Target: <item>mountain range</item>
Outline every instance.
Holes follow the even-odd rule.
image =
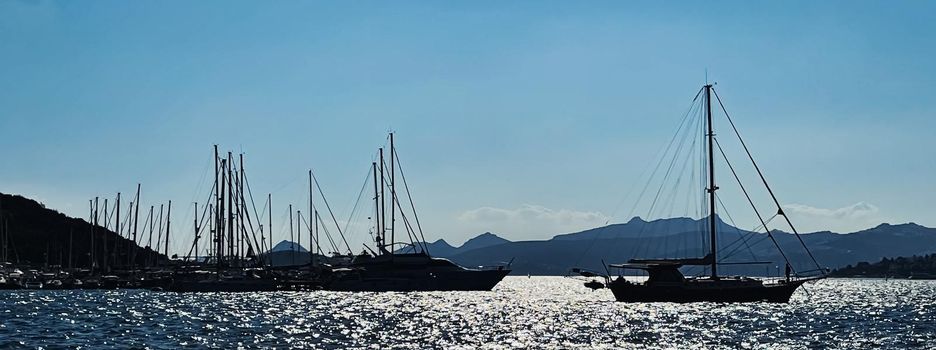
[[[686,218],[674,218],[649,221],[636,217],[626,223],[610,225],[573,233],[557,235],[547,240],[513,242],[487,232],[469,240],[457,248],[440,239],[427,245],[430,255],[447,258],[465,266],[493,265],[511,261],[514,274],[553,275],[566,274],[572,266],[604,272],[605,263],[621,263],[633,258],[680,258],[705,256],[708,244],[705,232],[708,221]],[[793,234],[777,230],[771,231],[773,239],[765,233],[752,232],[736,228],[718,219],[719,257],[721,262],[771,262],[757,265],[727,265],[721,268],[721,273],[736,274],[774,275],[785,260],[777,248],[778,244],[796,270],[802,272],[817,269],[803,245],[807,246],[821,268],[837,268],[863,261],[875,261],[885,257],[921,255],[936,251],[936,229],[910,223],[895,225],[883,224],[865,230],[844,234],[825,231],[799,234],[802,242]]]

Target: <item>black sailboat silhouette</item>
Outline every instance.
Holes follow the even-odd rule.
[[[372,164],[372,169],[374,182],[375,226],[374,238],[377,249],[355,256],[349,265],[336,268],[334,272],[337,278],[325,287],[330,290],[347,291],[460,291],[492,290],[510,271],[509,266],[495,266],[484,268],[464,268],[447,259],[431,256],[422,233],[405,178],[401,175],[411,209],[412,221],[405,214],[396,190],[395,168],[399,165],[392,132],[389,136],[390,144],[389,176],[385,176],[383,149],[380,149],[377,161]],[[399,215],[410,241],[406,243],[396,242],[396,220]],[[387,208],[390,212],[389,223],[387,216]],[[389,191],[389,199],[384,195]],[[403,245],[402,249],[394,248]]]
[[[707,84],[696,94],[696,100],[702,93],[704,105],[707,173],[706,195],[707,199],[708,253],[700,258],[666,259],[630,259],[627,263],[607,265],[622,271],[629,269],[646,271],[648,278],[644,281],[631,281],[620,275],[616,278],[606,277],[606,285],[613,293],[617,301],[626,302],[752,302],[760,301],[773,302],[788,302],[796,289],[808,281],[824,278],[826,273],[819,265],[785,214],[744,142],[714,91],[712,84]],[[815,270],[796,272],[770,231],[767,227],[767,222],[760,213],[725,156],[726,162],[764,229],[786,261],[786,273],[784,278],[765,279],[743,276],[723,276],[718,273],[719,265],[725,264],[719,260],[717,237],[718,217],[716,213],[716,191],[720,188],[716,185],[714,149],[718,148],[723,157],[724,153],[716,139],[712,124],[712,100],[713,94],[730,123],[746,153],[777,209],[777,216],[782,216],[793,230],[809,257],[816,266]],[[679,269],[685,266],[702,266],[710,272],[707,276],[687,277]],[[729,264],[764,264],[769,262],[755,261]],[[590,282],[589,288],[595,288],[594,282]]]

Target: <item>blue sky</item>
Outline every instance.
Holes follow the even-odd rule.
[[[719,2],[711,4],[668,2],[384,2],[108,1],[86,2],[0,1],[0,192],[23,194],[74,216],[86,216],[88,197],[128,193],[142,182],[144,206],[172,200],[178,209],[199,200],[213,144],[245,154],[253,190],[274,195],[274,219],[282,218],[287,204],[305,202],[306,170],[313,166],[339,217],[347,217],[376,148],[384,144],[387,130],[396,130],[399,150],[428,239],[443,238],[456,243],[488,230],[510,239],[543,239],[561,233],[629,219],[627,198],[672,132],[708,73],[789,212],[802,230],[853,231],[885,221],[936,225],[933,215],[936,113],[930,96],[936,85],[933,4],[928,2]],[[192,234],[189,226],[176,225],[178,237]],[[180,209],[173,220],[190,222]]]

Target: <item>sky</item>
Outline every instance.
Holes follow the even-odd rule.
[[[287,237],[287,204],[307,210],[309,168],[313,169],[339,221],[355,218],[349,238],[356,252],[367,239],[367,213],[350,214],[377,148],[385,145],[388,131],[395,131],[397,148],[427,240],[442,238],[456,245],[486,230],[512,240],[546,239],[561,234],[652,215],[635,196],[648,182],[647,177],[701,85],[712,81],[791,220],[803,231],[851,232],[886,222],[934,225],[936,107],[930,100],[936,84],[936,24],[930,19],[936,4],[929,2],[822,1],[756,2],[472,1],[468,2],[292,1],[82,1],[0,1],[0,192],[25,195],[72,216],[87,217],[90,197],[112,198],[119,191],[126,198],[142,183],[142,207],[173,201],[173,252],[186,251],[192,236],[192,202],[206,200],[213,145],[243,155],[254,195],[272,194],[275,241]],[[751,229],[757,224],[739,193],[726,190],[721,195],[740,227]],[[720,142],[734,140],[720,118],[716,127]],[[768,215],[776,209],[762,193],[756,196]]]

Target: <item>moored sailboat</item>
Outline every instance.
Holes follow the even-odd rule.
[[[333,270],[335,278],[325,287],[330,290],[345,291],[477,291],[490,290],[500,282],[510,271],[509,266],[496,266],[488,268],[466,268],[446,259],[431,256],[425,241],[402,171],[401,176],[411,208],[412,222],[404,211],[396,190],[396,168],[399,164],[391,132],[389,136],[390,144],[389,176],[385,176],[385,162],[383,148],[380,149],[377,161],[373,163],[371,168],[374,182],[375,222],[374,238],[377,249],[363,252],[353,258],[349,265],[337,267]],[[396,242],[396,226],[397,214],[402,219],[407,235],[410,239],[410,243]],[[408,248],[412,252],[402,252],[406,249],[395,249],[398,245]],[[387,220],[387,208],[390,212],[389,227]],[[389,191],[389,199],[384,195]]]
[[[772,204],[776,205],[777,214],[773,217],[783,217],[801,243],[806,255],[815,265],[815,269],[797,272],[767,226],[772,218],[765,219],[754,203],[715,137],[712,121],[713,94],[724,112],[724,107],[714,90],[712,84],[705,84],[693,101],[693,106],[702,95],[701,105],[697,106],[704,121],[703,132],[705,139],[703,170],[705,195],[702,211],[706,220],[708,251],[704,257],[631,259],[626,263],[612,264],[607,266],[620,271],[616,279],[606,274],[604,285],[611,290],[617,302],[788,302],[795,291],[806,282],[825,278],[825,269],[821,268],[782,209],[747,147],[727,113],[724,113],[742,146],[747,157],[753,164],[759,178],[769,194]],[[716,208],[721,202],[717,195],[715,153],[716,148],[721,154],[748,203],[754,208],[754,215],[785,261],[785,277],[772,279],[746,276],[728,276],[719,274],[719,267],[725,265],[744,265],[773,264],[765,261],[726,262],[719,253],[718,218]],[[700,267],[709,273],[692,276],[686,276],[681,269],[685,267]],[[634,270],[646,274],[646,279],[630,279],[625,277],[623,271]],[[595,280],[586,284],[590,288],[599,288]]]

